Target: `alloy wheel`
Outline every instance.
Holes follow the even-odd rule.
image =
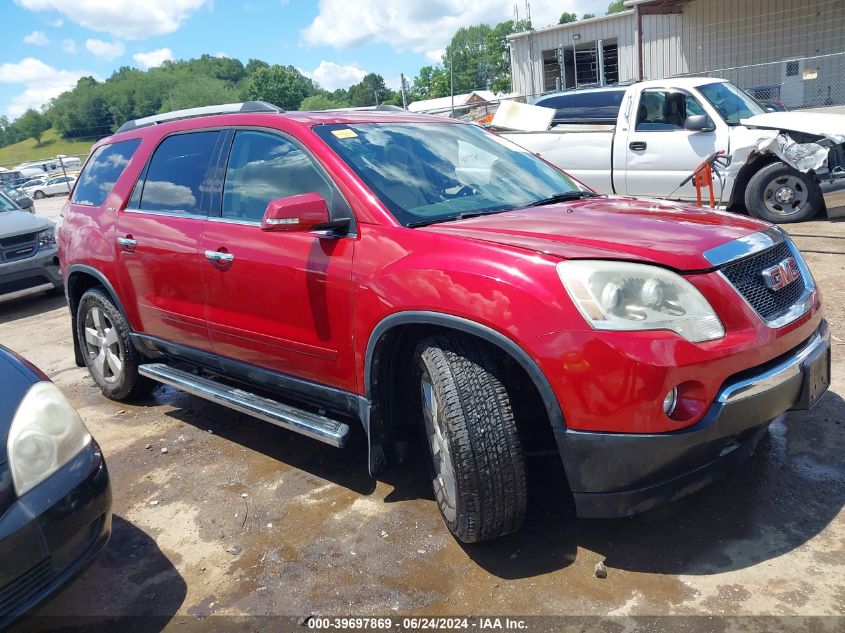
[[[430,449],[435,477],[439,484],[435,489],[444,515],[449,522],[455,519],[456,510],[457,484],[449,447],[439,412],[440,409],[434,387],[427,372],[424,373],[421,379],[421,390],[423,414],[426,434]]]
[[[108,383],[115,383],[121,378],[123,367],[123,355],[117,329],[103,310],[96,306],[90,309],[86,315],[84,327],[85,341],[91,369],[103,380]]]

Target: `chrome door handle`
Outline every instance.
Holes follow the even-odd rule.
[[[231,263],[234,259],[234,255],[229,253],[222,252],[210,250],[205,250],[205,257],[210,261],[217,263]]]
[[[133,248],[138,245],[135,239],[120,237],[116,239],[120,246],[127,248]]]

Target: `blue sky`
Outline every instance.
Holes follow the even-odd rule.
[[[368,72],[379,72],[393,88],[398,86],[401,72],[411,81],[419,68],[438,59],[453,33],[461,26],[483,22],[493,24],[513,16],[515,3],[524,18],[526,0],[0,0],[0,21],[4,26],[4,37],[0,39],[0,114],[15,118],[28,107],[37,107],[75,84],[79,76],[92,75],[103,81],[119,66],[151,67],[167,59],[185,59],[207,54],[235,57],[245,62],[252,57],[275,63],[294,65],[329,89],[351,85]],[[562,11],[604,13],[610,0],[536,0],[529,5],[535,27],[555,22]]]

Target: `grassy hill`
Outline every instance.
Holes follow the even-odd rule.
[[[54,157],[58,154],[80,156],[83,161],[89,152],[92,143],[88,141],[67,141],[62,139],[51,129],[44,133],[41,144],[37,146],[34,140],[30,138],[15,144],[0,148],[0,166],[10,169],[22,162]]]

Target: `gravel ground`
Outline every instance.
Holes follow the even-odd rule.
[[[68,395],[105,451],[111,474],[114,497],[114,533],[106,551],[84,575],[39,611],[39,615],[102,617],[148,615],[147,628],[182,631],[179,625],[213,614],[436,614],[661,615],[842,615],[845,611],[845,405],[845,315],[844,256],[820,251],[845,251],[845,224],[825,219],[790,227],[806,256],[823,293],[833,336],[833,385],[813,412],[794,413],[773,426],[748,464],[695,495],[628,520],[576,520],[554,460],[533,462],[530,480],[533,492],[527,526],[517,535],[486,545],[460,546],[444,528],[430,493],[421,458],[375,482],[366,471],[366,448],[360,433],[341,451],[161,386],[148,401],[131,405],[104,400],[86,372],[73,364],[69,316],[62,297],[38,296],[0,305],[0,341],[39,365]],[[38,201],[38,214],[56,216],[62,201]],[[599,580],[593,570],[603,560],[608,577]]]

